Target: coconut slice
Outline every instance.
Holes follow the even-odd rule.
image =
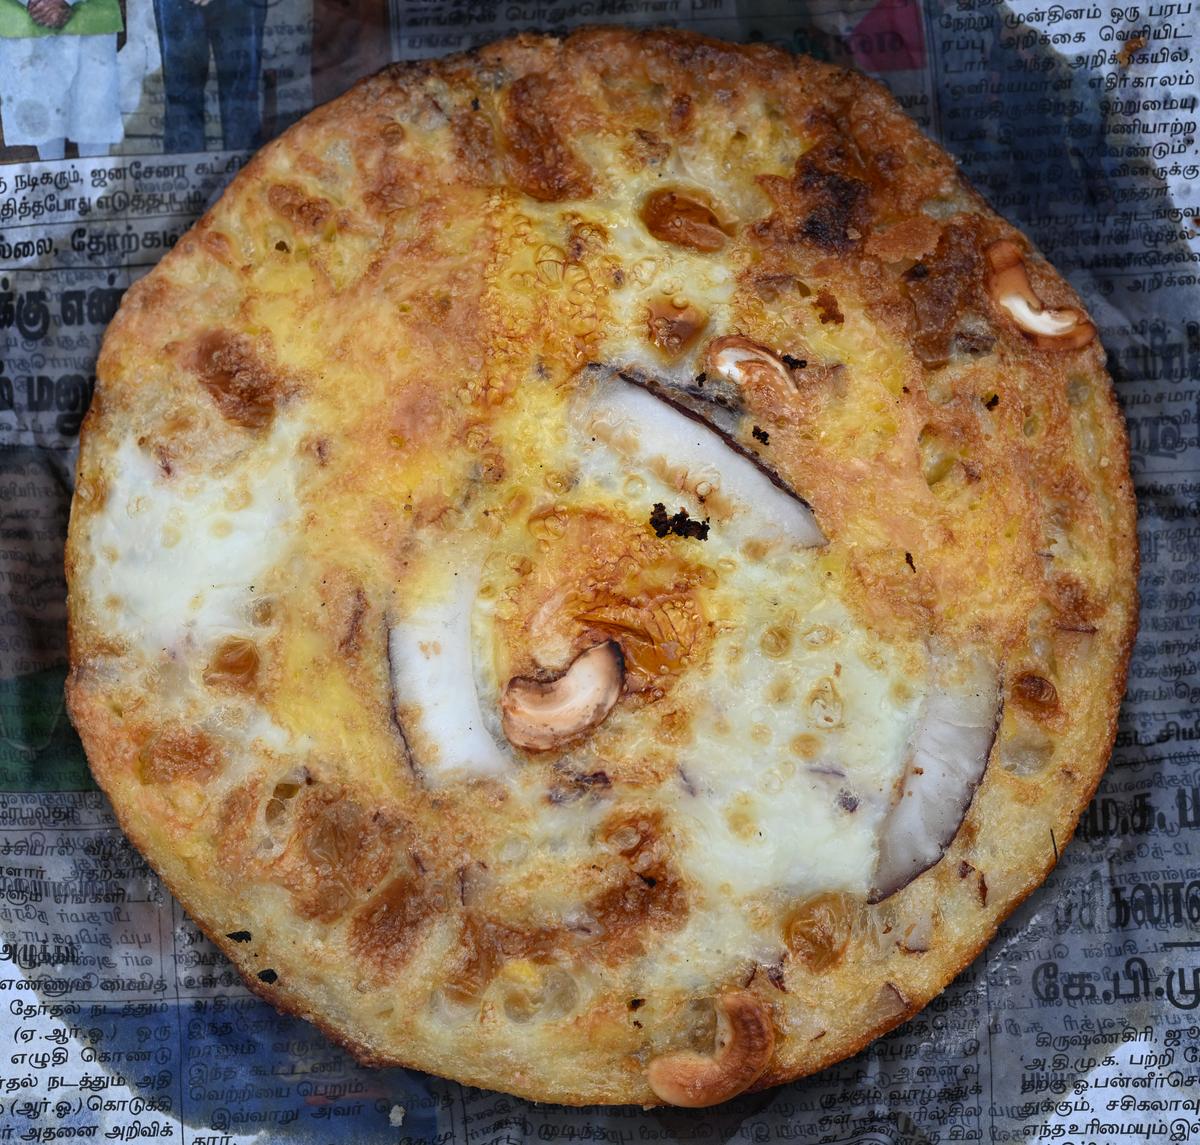
[[[933,684],[909,744],[909,757],[895,800],[881,827],[878,860],[869,899],[876,903],[895,893],[937,862],[957,834],[984,773],[999,724],[1000,692],[998,673],[980,657],[969,657],[952,672],[935,663]]]
[[[389,630],[388,655],[396,714],[417,767],[427,779],[455,779],[501,775],[515,763],[489,731],[478,697],[471,642],[471,611],[479,587],[481,561],[463,561],[457,568],[448,570],[442,585]]]
[[[673,389],[645,375],[624,372],[609,374],[600,378],[583,413],[581,428],[586,441],[596,441],[615,452],[634,468],[648,470],[681,492],[690,493],[700,509],[713,515],[719,525],[729,524],[746,535],[772,536],[807,547],[823,546],[827,540],[807,502],[721,429],[677,397]]]

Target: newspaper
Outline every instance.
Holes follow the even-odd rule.
[[[1197,92],[1200,2],[1046,3],[736,0],[340,0],[0,0],[0,732],[0,1142],[164,1138],[192,1145],[262,1142],[662,1142],[787,1140],[875,1145],[952,1141],[1185,1142],[1200,1140],[1200,204]],[[66,654],[61,558],[78,430],[92,393],[98,342],[125,289],[172,246],[261,141],[384,62],[460,50],[514,30],[613,23],[682,25],[734,39],[761,39],[858,67],[879,77],[1001,212],[1033,238],[1080,292],[1099,323],[1129,427],[1141,517],[1142,619],[1112,765],[1058,868],[942,996],[901,1029],[822,1075],[711,1110],[564,1109],[479,1091],[404,1070],[362,1070],[315,1029],[254,999],[125,840],[92,782],[62,704]]]

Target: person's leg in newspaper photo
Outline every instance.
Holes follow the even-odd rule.
[[[260,4],[252,0],[155,0],[166,102],[162,143],[165,153],[205,150],[205,89],[210,72],[210,59],[215,61],[223,148],[230,150],[251,150],[261,142],[261,117],[259,104],[262,28]]]

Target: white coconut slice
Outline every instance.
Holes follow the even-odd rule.
[[[736,535],[771,536],[806,547],[821,546],[827,541],[807,503],[750,459],[723,434],[671,401],[666,391],[640,379],[634,381],[613,374],[598,380],[582,413],[580,426],[585,442],[597,442],[619,455],[629,467],[653,473],[680,492],[690,495],[700,512],[711,511],[719,527],[731,525]]]
[[[972,656],[958,662],[956,670],[947,670],[944,658],[935,658],[932,686],[909,744],[909,758],[893,804],[880,827],[879,854],[869,901],[878,902],[897,892],[938,861],[957,834],[984,773],[997,732],[1001,705],[998,672],[981,658]]]
[[[471,612],[479,587],[481,561],[464,559],[457,568],[447,569],[445,579],[436,592],[390,628],[388,646],[390,670],[396,714],[412,752],[414,764],[428,781],[499,776],[514,766],[513,757],[499,745],[489,730],[480,704],[473,659],[471,636]]]

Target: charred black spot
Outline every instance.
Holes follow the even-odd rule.
[[[636,1011],[638,1009],[645,1003],[645,999],[639,997],[631,998],[628,1004],[630,1010]]]
[[[1000,399],[999,394],[994,394],[984,403],[987,410],[994,410],[999,405]]]
[[[235,942],[240,943],[248,942],[252,940],[252,935],[250,931],[246,930],[240,930],[227,933],[226,937]]]
[[[912,571],[916,572],[915,565],[911,552],[905,552],[905,561]]]
[[[258,972],[257,978],[266,984],[274,984],[278,979],[278,975],[276,971],[268,968]]]
[[[290,248],[287,242],[283,240],[279,240],[275,245],[275,249],[280,252],[286,253],[290,253]]]
[[[797,187],[813,205],[799,227],[799,237],[823,249],[835,252],[846,252],[857,240],[854,224],[863,221],[869,194],[868,185],[860,179],[837,173],[806,157],[799,163],[795,182]]]
[[[481,107],[480,102],[478,98],[472,98],[470,106],[473,111],[479,111]]]
[[[754,425],[752,429],[752,436],[757,440],[764,444],[769,444],[769,433],[757,425]]]
[[[923,262],[918,262],[905,273],[904,278],[909,281],[919,281],[925,279],[929,274],[929,269]]]
[[[801,369],[807,366],[807,360],[797,358],[785,353],[779,355],[781,359],[788,368],[793,369]]]
[[[670,534],[676,535],[682,538],[691,538],[703,541],[707,539],[710,527],[707,517],[703,522],[691,519],[686,510],[682,508],[673,515],[669,516],[663,503],[655,503],[649,521],[657,537],[662,538]]]
[[[839,807],[849,813],[855,812],[859,804],[858,798],[845,790],[839,791],[837,802]]]

